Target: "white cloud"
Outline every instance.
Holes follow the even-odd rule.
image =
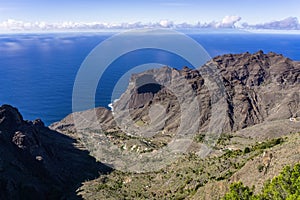
[[[165,28],[169,28],[173,26],[174,23],[171,21],[165,20],[161,20],[159,23],[159,25]]]
[[[239,16],[225,16],[222,20],[220,24],[218,24],[219,27],[228,28],[233,28],[235,24],[236,23],[241,20],[241,17]]]
[[[5,29],[15,30],[19,30],[23,29],[23,23],[22,21],[12,20],[14,19],[9,19],[5,21],[0,24],[0,28]]]
[[[289,17],[282,20],[274,21],[266,23],[260,24],[249,25],[248,23],[244,23],[243,26],[244,28],[257,29],[265,29],[282,30],[300,30],[300,25],[298,19],[295,17]]]
[[[188,23],[176,23],[172,21],[168,20],[162,20],[158,22],[154,23],[143,23],[139,22],[129,23],[116,23],[94,22],[87,22],[89,23],[68,21],[57,23],[50,23],[41,21],[33,22],[27,22],[19,20],[10,19],[0,22],[0,32],[7,32],[46,31],[82,31],[103,30],[124,29],[147,28],[163,28],[186,29],[191,29],[211,28],[215,29],[224,28],[228,28],[235,29],[239,28],[248,29],[258,29],[291,30],[300,30],[300,27],[298,19],[294,17],[290,17],[282,20],[270,22],[262,24],[258,24],[250,25],[247,23],[243,23],[242,26],[237,27],[236,23],[241,21],[241,16],[225,16],[222,20],[218,21],[214,21],[207,23],[201,23],[199,22],[194,24]]]

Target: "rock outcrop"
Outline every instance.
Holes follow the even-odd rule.
[[[230,132],[240,130],[250,126],[264,122],[300,116],[300,64],[282,56],[271,52],[267,54],[260,51],[253,54],[248,53],[217,56],[197,70],[185,67],[181,70],[178,70],[166,67],[159,69],[150,70],[137,75],[132,76],[128,89],[114,105],[114,112],[121,112],[125,109],[130,109],[130,115],[133,120],[138,119],[142,119],[150,123],[151,119],[147,116],[152,105],[159,104],[163,105],[166,113],[166,122],[164,128],[167,132],[178,128],[180,120],[184,114],[184,107],[183,102],[192,102],[191,99],[197,98],[197,114],[200,132],[206,132],[211,129],[209,124],[215,121],[220,122],[213,125],[223,132]],[[145,90],[142,89],[151,87],[155,91]],[[218,86],[216,88],[210,86],[211,82]],[[143,90],[143,94],[138,90]],[[223,97],[223,102],[219,99]],[[215,71],[207,73],[211,70]],[[147,77],[146,81],[143,77]],[[219,98],[216,102],[215,98]]]
[[[255,53],[227,54],[216,57],[198,69],[191,69],[184,67],[180,70],[167,67],[149,70],[141,73],[132,75],[128,88],[118,101],[113,104],[114,109],[113,113],[105,108],[98,108],[84,112],[76,113],[81,116],[86,120],[75,125],[82,130],[89,128],[106,132],[113,131],[120,131],[130,135],[147,136],[172,136],[179,132],[185,134],[191,133],[226,132],[235,132],[257,124],[266,123],[300,116],[300,63],[291,60],[281,55],[271,52],[266,54],[261,51]],[[76,132],[73,117],[73,113],[63,120],[50,126],[54,129],[62,131],[72,130]],[[95,112],[95,117],[91,114]]]
[[[11,199],[15,200],[20,199],[81,199],[76,194],[76,189],[80,186],[82,182],[88,179],[92,179],[98,177],[100,173],[108,173],[111,169],[96,161],[93,157],[89,156],[89,152],[79,145],[74,139],[45,127],[41,120],[25,121],[17,109],[9,105],[0,106],[0,199]]]
[[[282,56],[271,52],[272,53],[265,54],[261,51],[254,54],[247,53],[232,55],[232,54],[215,57],[212,62],[216,63],[224,80],[223,82],[226,88],[228,107],[228,116],[231,120],[231,131],[239,130],[266,121],[271,121],[281,119],[287,119],[291,117],[297,117],[300,113],[300,98],[299,94],[300,80],[300,64]]]
[[[130,168],[117,160],[123,154],[123,150],[129,154],[131,159],[137,159],[142,156],[153,158],[156,152],[161,149],[168,149],[168,152],[197,152],[197,155],[206,156],[218,140],[222,133],[230,133],[260,140],[270,138],[279,137],[299,129],[299,122],[289,122],[290,117],[297,118],[300,114],[300,63],[291,60],[273,52],[266,54],[261,51],[253,54],[248,53],[217,56],[198,69],[191,69],[185,66],[180,70],[168,67],[159,68],[132,75],[128,88],[121,96],[119,100],[113,103],[113,111],[103,108],[97,108],[71,114],[61,121],[53,124],[49,128],[80,138],[93,156],[107,164],[111,164],[125,170]],[[197,135],[204,139],[201,145],[195,144],[194,139]],[[110,152],[116,150],[116,156],[110,156]],[[130,161],[132,167],[143,167],[134,164]]]

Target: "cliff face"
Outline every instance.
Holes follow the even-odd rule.
[[[199,126],[199,132],[207,132],[210,128],[212,121],[220,122],[213,125],[223,132],[230,132],[239,130],[259,123],[300,116],[300,98],[299,94],[300,84],[300,64],[282,56],[274,53],[265,54],[261,51],[254,54],[247,53],[231,55],[232,54],[215,57],[209,62],[198,70],[192,69],[185,67],[181,70],[172,69],[167,67],[147,71],[143,73],[132,76],[128,89],[114,105],[114,113],[121,113],[119,118],[126,118],[122,113],[125,109],[129,110],[130,116],[134,121],[141,120],[147,124],[154,120],[149,118],[149,112],[152,105],[160,104],[165,113],[165,119],[164,130],[168,132],[173,131],[179,127],[182,120],[182,114],[185,118],[184,102],[191,103],[193,99],[197,98],[197,115]],[[213,65],[218,76],[212,78],[218,79],[219,88],[214,91],[213,87],[209,86],[211,77],[215,74],[206,72],[212,69]],[[217,92],[222,93],[223,103],[217,104],[214,99],[219,97],[214,96]],[[161,110],[157,110],[154,116],[159,116]],[[123,127],[121,128],[131,132],[135,130],[130,130]],[[186,98],[183,102],[182,98]],[[137,129],[137,132],[142,130]]]
[[[112,198],[125,198],[168,199],[221,199],[232,182],[242,181],[250,188],[254,185],[258,192],[266,181],[277,175],[283,166],[298,163],[299,159],[299,136],[300,124],[298,118],[300,114],[300,99],[299,95],[300,83],[300,63],[292,61],[280,55],[273,53],[265,54],[261,51],[253,54],[249,53],[219,56],[214,58],[198,70],[184,67],[181,71],[167,67],[151,70],[132,76],[127,90],[113,106],[113,113],[101,108],[97,108],[77,114],[82,117],[90,124],[89,128],[83,123],[77,123],[77,131],[74,127],[73,118],[76,114],[71,115],[51,127],[65,132],[71,128],[80,135],[86,134],[86,145],[91,147],[92,154],[101,160],[107,159],[99,151],[95,150],[99,141],[101,130],[109,139],[109,145],[113,144],[121,149],[122,155],[129,152],[133,154],[137,159],[134,165],[147,164],[142,162],[143,155],[153,151],[153,156],[162,149],[179,133],[183,135],[191,131],[198,133],[208,133],[212,130],[219,130],[224,134],[219,137],[211,153],[205,159],[201,158],[195,153],[204,142],[202,135],[198,135],[190,146],[190,154],[186,154],[158,170],[147,173],[112,173],[97,180],[86,182],[82,188],[81,193],[86,199],[92,199],[91,196],[101,199]],[[124,184],[118,184],[118,193],[110,186],[120,182]],[[92,112],[96,112],[97,118],[92,117]],[[177,149],[184,149],[184,144]],[[114,156],[109,148],[109,155]],[[126,136],[119,134],[125,132]],[[291,117],[296,119],[290,121]],[[263,166],[264,170],[260,171]]]
[[[62,199],[66,198],[71,199],[77,199],[76,190],[84,180],[95,178],[102,172],[107,172],[111,170],[108,167],[96,162],[94,158],[90,156],[88,152],[73,139],[67,136],[63,135],[44,126],[42,120],[28,121],[24,121],[21,115],[16,108],[8,105],[0,106],[0,199]]]
[[[297,118],[300,114],[300,98],[299,94],[300,84],[300,63],[292,61],[284,56],[273,53],[265,54],[261,51],[256,53],[230,54],[216,57],[197,70],[184,67],[180,70],[167,67],[149,70],[141,73],[132,75],[128,88],[117,102],[113,104],[113,112],[103,108],[97,108],[86,111],[71,114],[61,121],[50,125],[52,129],[66,133],[72,132],[74,136],[81,138],[85,145],[97,159],[118,165],[118,161],[103,152],[110,152],[116,149],[121,156],[124,149],[129,154],[133,152],[137,154],[134,158],[138,159],[138,155],[150,155],[160,149],[167,148],[182,152],[191,151],[203,156],[202,151],[206,149],[203,144],[195,144],[194,139],[197,135],[204,138],[209,147],[214,146],[222,132],[259,139],[274,138],[299,130],[299,123],[290,123],[289,118]],[[134,167],[139,166],[128,162]]]
[[[260,51],[253,54],[248,53],[217,56],[197,70],[185,67],[179,70],[168,67],[159,68],[132,75],[128,88],[118,101],[113,104],[114,109],[113,113],[105,108],[98,108],[70,115],[61,121],[54,124],[50,128],[66,133],[80,130],[79,138],[84,134],[103,132],[113,134],[117,132],[134,136],[150,138],[155,143],[167,143],[178,133],[186,136],[190,134],[225,133],[235,132],[259,138],[261,133],[242,132],[246,128],[255,125],[260,125],[272,130],[272,124],[279,120],[287,120],[292,117],[300,117],[300,63],[291,60],[273,52],[266,54]],[[288,123],[279,123],[283,126],[279,130],[286,130],[274,135],[279,136],[294,130]],[[76,130],[74,120],[76,116],[80,119],[76,123]],[[151,148],[145,144],[142,150]],[[265,138],[274,136],[272,135],[264,135]],[[154,149],[161,146],[155,145]],[[268,133],[272,131],[264,131]]]
[[[266,121],[271,121],[281,119],[286,119],[299,116],[300,112],[299,102],[300,72],[300,66],[299,62],[294,62],[289,59],[274,53],[265,54],[261,51],[254,54],[245,53],[243,54],[218,56],[212,60],[219,68],[223,78],[223,82],[226,88],[226,97],[228,104],[228,116],[230,119],[231,124],[230,126],[232,131],[234,131]]]

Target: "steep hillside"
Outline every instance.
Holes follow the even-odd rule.
[[[211,148],[221,133],[232,133],[259,138],[271,138],[298,131],[299,127],[297,120],[300,114],[300,98],[299,94],[300,84],[300,64],[275,53],[264,54],[260,51],[253,54],[248,53],[223,55],[214,58],[198,70],[185,67],[179,70],[168,67],[150,70],[132,76],[127,90],[113,106],[113,112],[104,108],[97,108],[82,112],[71,114],[61,121],[52,125],[51,128],[68,134],[75,133],[76,137],[82,138],[91,152],[100,160],[107,156],[98,151],[97,141],[99,137],[121,148],[131,149],[133,147],[140,152],[151,152],[165,146],[174,140],[186,142],[191,151],[201,151],[201,146],[192,144],[193,137],[198,134],[206,137],[204,141],[207,146]],[[296,123],[287,123],[290,118]],[[245,128],[257,125],[252,129]],[[148,142],[141,142],[144,138]]]
[[[130,114],[134,120],[141,120],[147,123],[151,120],[147,116],[152,105],[161,104],[162,108],[166,110],[166,121],[163,128],[167,132],[173,132],[180,127],[179,120],[185,113],[185,104],[195,103],[192,101],[197,97],[197,101],[192,109],[198,109],[199,130],[203,132],[207,131],[212,120],[216,121],[221,123],[213,125],[218,127],[224,132],[230,132],[239,130],[259,123],[281,119],[286,119],[300,116],[300,109],[299,105],[300,101],[299,91],[300,77],[300,62],[294,62],[289,59],[274,53],[265,54],[261,51],[254,54],[247,53],[239,54],[232,54],[215,57],[208,63],[197,70],[190,69],[185,67],[181,70],[177,70],[167,67],[159,69],[150,70],[133,76],[127,90],[122,96],[119,101],[114,104],[114,112],[122,112],[125,108],[130,110]],[[219,110],[217,115],[214,115],[214,107],[222,107],[224,113]],[[217,89],[209,85],[211,84],[218,84]],[[219,117],[224,119],[215,119]]]
[[[127,90],[113,106],[113,111],[102,108],[97,108],[86,111],[71,114],[61,121],[51,125],[52,129],[62,132],[76,138],[86,146],[97,159],[118,169],[110,174],[85,183],[80,192],[85,199],[184,199],[218,199],[224,195],[232,182],[242,181],[249,187],[255,184],[257,192],[261,189],[264,182],[280,172],[283,166],[298,163],[300,159],[299,155],[300,107],[300,63],[271,52],[266,54],[260,51],[256,53],[230,54],[216,57],[197,70],[185,67],[179,70],[168,67],[150,70],[132,76]],[[161,160],[165,161],[162,165]]]
[[[0,199],[14,200],[21,199],[81,199],[76,195],[76,190],[81,184],[84,181],[98,177],[100,173],[106,173],[111,171],[111,169],[95,160],[83,146],[74,139],[45,127],[41,120],[28,121],[24,121],[21,115],[16,108],[8,105],[1,105],[0,110]]]
[[[260,192],[265,182],[277,175],[287,165],[293,165],[300,162],[300,147],[299,133],[295,133],[283,138],[279,138],[262,142],[256,142],[252,139],[243,138],[231,136],[227,136],[221,137],[212,154],[204,159],[202,159],[194,154],[190,154],[184,155],[171,164],[158,171],[143,173],[136,173],[115,171],[108,175],[102,176],[98,179],[91,181],[85,182],[79,193],[86,199],[182,199],[209,200],[220,199],[229,189],[230,184],[234,182],[241,181],[246,185],[250,187],[255,186],[255,191]],[[243,146],[242,150],[237,146]]]

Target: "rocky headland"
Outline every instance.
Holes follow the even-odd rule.
[[[242,181],[250,187],[255,184],[257,192],[261,189],[265,181],[277,174],[285,165],[294,164],[300,161],[299,139],[300,125],[300,63],[273,52],[266,53],[259,51],[255,53],[228,54],[215,57],[199,69],[163,67],[132,75],[128,88],[117,102],[113,103],[113,111],[105,108],[97,108],[71,114],[46,128],[41,120],[29,121],[24,120],[16,108],[6,105],[0,106],[0,199],[65,199],[80,198],[79,195],[86,199],[131,199],[135,198],[156,199],[219,199],[228,189],[231,182]],[[178,134],[192,141],[179,157],[156,171],[142,173],[113,170],[112,158],[103,153],[103,145],[113,146],[109,151],[118,149],[126,155],[126,152],[133,153],[138,160],[143,154],[156,153],[175,139],[179,139]],[[209,143],[211,150],[205,157],[199,156],[198,152],[208,140],[205,135],[213,134],[215,142]]]

